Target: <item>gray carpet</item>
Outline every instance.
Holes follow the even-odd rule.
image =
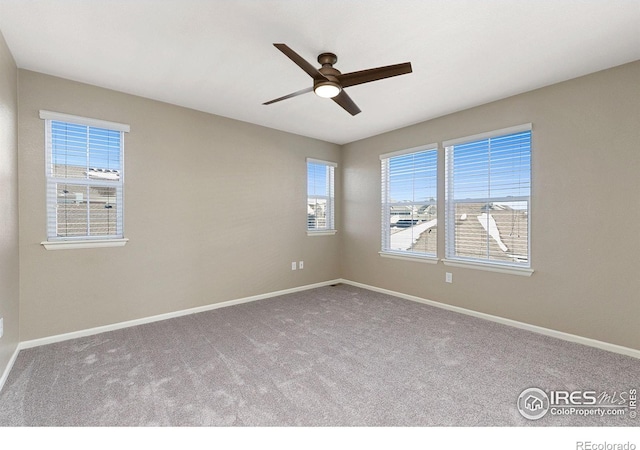
[[[0,426],[530,426],[639,426],[640,418],[615,417],[547,416],[534,422],[523,418],[515,407],[518,396],[526,388],[611,391],[621,391],[640,387],[640,360],[555,339],[347,285],[337,285],[210,311],[20,351],[0,397]]]

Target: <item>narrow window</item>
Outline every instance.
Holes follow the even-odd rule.
[[[309,233],[318,232],[335,232],[335,220],[334,213],[335,209],[334,190],[334,181],[336,164],[331,162],[316,160],[308,158],[307,161],[307,230]]]

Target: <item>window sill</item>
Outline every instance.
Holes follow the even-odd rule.
[[[429,256],[411,255],[402,253],[388,252],[381,251],[379,254],[382,257],[396,259],[411,261],[426,263],[433,264],[437,264],[438,258],[434,256]]]
[[[481,270],[516,275],[530,277],[534,271],[533,269],[529,268],[513,267],[509,266],[485,264],[465,261],[452,260],[442,259],[443,263],[448,266]]]
[[[320,236],[335,235],[337,232],[337,230],[329,230],[313,231],[309,231],[308,229],[307,234],[307,236]]]
[[[67,241],[44,241],[40,243],[47,249],[45,250],[57,250],[74,249],[93,248],[116,247],[123,247],[129,240],[123,237],[122,239],[85,240]]]

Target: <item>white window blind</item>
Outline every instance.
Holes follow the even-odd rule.
[[[382,217],[382,252],[398,253],[410,256],[437,256],[437,148],[435,144],[419,149],[381,155]]]
[[[45,118],[46,142],[47,212],[47,240],[52,241],[68,240],[119,239],[123,238],[123,185],[124,181],[123,160],[123,135],[128,126],[114,123],[112,129],[103,127],[112,123],[48,112],[41,112],[41,118]],[[91,122],[102,126],[90,126]]]
[[[443,143],[446,149],[446,238],[446,259],[496,265],[503,265],[530,268],[530,242],[529,238],[531,169],[531,124]]]
[[[331,162],[316,160],[308,158],[307,161],[307,231],[326,231],[335,230],[334,216],[335,206],[334,181],[336,164]]]

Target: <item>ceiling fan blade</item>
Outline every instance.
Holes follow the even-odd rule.
[[[294,97],[313,91],[313,87],[309,87],[281,97],[271,100],[267,102],[263,103],[263,105],[268,105],[274,103]]]
[[[331,99],[339,105],[353,116],[354,116],[361,112],[359,108],[348,95],[343,89],[338,95]]]
[[[382,79],[410,73],[412,72],[411,62],[381,67],[359,71],[342,74],[337,77],[340,83],[343,88],[370,82]]]
[[[273,45],[277,48],[288,57],[297,65],[301,68],[314,79],[325,79],[325,76],[320,73],[317,68],[312,65],[285,44],[281,43],[274,43]]]

